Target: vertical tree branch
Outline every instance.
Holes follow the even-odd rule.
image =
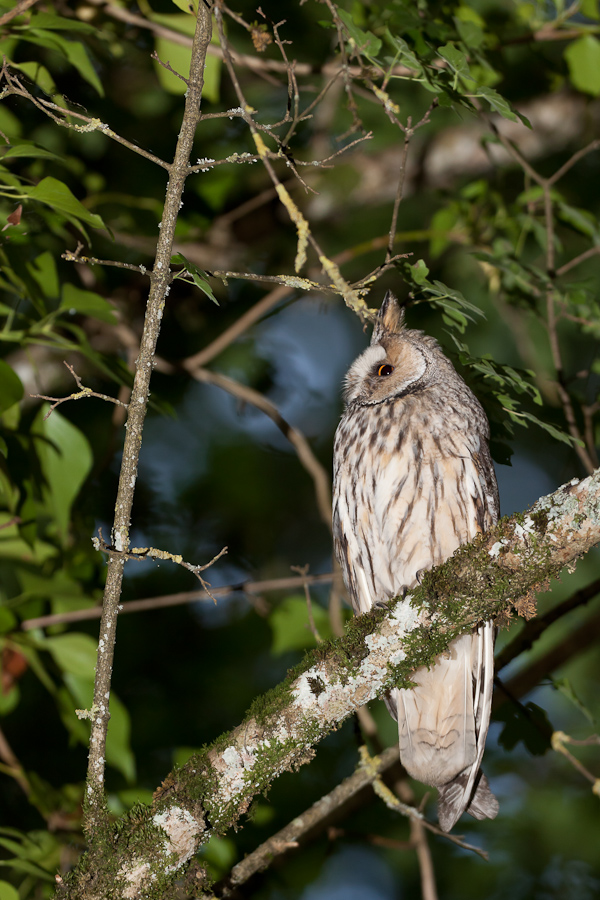
[[[211,39],[211,13],[207,4],[199,2],[183,121],[173,161],[168,168],[169,173],[164,210],[151,279],[151,284],[126,425],[126,431],[112,533],[113,545],[120,551],[127,551],[129,544],[129,529],[143,428],[147,407],[150,380],[163,311],[171,280],[170,264],[176,224],[196,128],[199,119],[206,53]],[[119,553],[111,553],[108,560],[108,572],[105,586],[92,710],[89,714],[91,721],[90,751],[87,779],[85,829],[90,843],[109,827],[103,788],[106,739],[109,716],[109,702],[118,610],[125,560]]]
[[[488,125],[506,150],[518,163],[522,169],[543,191],[546,238],[546,270],[550,279],[555,280],[557,276],[555,254],[555,246],[554,211],[551,188],[571,167],[574,163],[597,147],[597,142],[592,142],[586,149],[575,153],[551,178],[544,178],[532,167],[512,143],[488,117]],[[587,474],[593,474],[595,466],[591,453],[595,453],[593,442],[589,447],[584,440],[576,419],[574,407],[566,385],[560,345],[558,337],[554,290],[550,287],[546,291],[546,321],[552,358],[556,372],[556,384],[569,432],[576,442],[574,448]]]

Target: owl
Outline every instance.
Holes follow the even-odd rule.
[[[417,586],[423,572],[443,562],[459,547],[496,523],[499,513],[498,489],[488,446],[489,425],[482,407],[433,338],[404,326],[403,314],[395,297],[388,291],[378,314],[370,346],[354,361],[345,378],[345,409],[335,436],[333,521],[334,545],[355,614],[361,614]],[[480,767],[489,723],[494,671],[494,626],[488,621],[471,633],[456,638],[430,669],[420,668],[412,675],[413,689],[395,689],[386,696],[387,708],[398,722],[400,760],[411,777],[438,789],[438,816],[441,828],[448,832],[465,810],[478,819],[495,817],[499,806]]]

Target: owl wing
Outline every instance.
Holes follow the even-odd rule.
[[[354,612],[357,616],[370,610],[376,599],[374,592],[373,579],[373,561],[369,556],[368,547],[357,536],[352,526],[349,505],[343,493],[336,491],[333,504],[333,539],[335,555],[340,565]],[[369,578],[366,577],[369,569]]]
[[[494,817],[499,807],[480,769],[490,717],[493,683],[495,629],[490,621],[479,626],[475,632],[458,637],[430,669],[423,668],[414,673],[415,689],[394,691],[387,706],[397,709],[401,761],[413,778],[437,787],[439,792],[438,814],[441,827],[448,832],[465,810],[477,818]],[[498,519],[498,493],[487,445],[482,441],[479,448],[471,446],[469,454],[445,461],[445,484],[451,485],[455,477],[463,493],[460,498],[446,496],[437,513],[435,555],[450,556],[458,544],[471,540],[477,533],[488,529]],[[455,546],[459,528],[464,529]],[[460,517],[460,526],[454,524]]]

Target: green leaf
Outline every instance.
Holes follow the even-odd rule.
[[[0,633],[8,633],[15,629],[17,625],[17,620],[13,612],[6,607],[0,605]]]
[[[416,71],[417,76],[423,75],[423,67],[419,59],[404,40],[391,32],[388,27],[386,30],[386,38],[394,48],[397,55],[396,62]]]
[[[580,0],[580,12],[586,17],[593,20],[600,20],[600,12],[598,0]]]
[[[64,183],[48,175],[32,188],[23,188],[22,192],[31,199],[44,203],[59,212],[64,214],[70,218],[81,221],[95,228],[106,228],[100,216],[92,213],[87,210]]]
[[[370,32],[364,32],[356,25],[351,14],[343,9],[338,8],[337,11],[348,32],[351,40],[355,45],[358,51],[368,57],[376,57],[379,53],[381,49],[382,43],[380,39]]]
[[[9,883],[3,880],[0,880],[0,900],[19,900],[19,895],[16,889]]]
[[[430,244],[430,254],[433,259],[439,257],[444,250],[450,245],[450,241],[446,235],[452,231],[458,223],[460,215],[460,208],[458,203],[451,203],[448,207],[438,210],[431,219],[431,230],[434,234],[431,239]]]
[[[97,31],[95,27],[76,18],[66,18],[53,13],[37,12],[32,17],[31,22],[31,26],[41,29],[77,32],[83,34],[96,34]]]
[[[93,457],[88,441],[82,433],[56,410],[44,421],[44,415],[49,410],[46,403],[34,421],[31,432],[46,439],[38,442],[38,452],[43,473],[46,480],[44,499],[55,520],[58,531],[63,544],[67,544],[71,507],[91,469]]]
[[[525,424],[523,419],[530,421],[544,430],[554,438],[560,442],[565,443],[571,446],[575,446],[576,444],[583,445],[583,441],[578,441],[570,435],[550,424],[525,411],[521,411],[517,414],[513,413],[510,414],[513,421],[521,425]]]
[[[45,93],[50,96],[56,94],[57,90],[54,80],[46,67],[36,62],[29,62],[15,63],[11,60],[11,67],[15,68],[21,71]]]
[[[113,308],[101,295],[79,288],[72,284],[66,282],[63,286],[61,303],[59,309],[67,311],[74,311],[113,325],[119,323]]]
[[[524,705],[507,702],[495,713],[495,719],[505,723],[498,739],[501,745],[507,750],[512,750],[521,741],[532,755],[543,755],[550,747],[550,735],[554,730],[543,709],[531,702]]]
[[[53,299],[58,297],[59,293],[59,285],[58,274],[54,257],[49,250],[36,257],[34,261],[27,264],[27,269],[35,281],[46,296]]]
[[[14,371],[4,360],[0,360],[0,415],[22,399],[24,392],[23,386],[18,376]]]
[[[455,20],[457,30],[462,41],[468,49],[477,49],[485,42],[486,36],[483,29],[479,23],[467,19],[463,20],[457,16]]]
[[[172,0],[173,4],[187,14],[192,16],[196,16],[196,7],[192,1],[193,0]]]
[[[4,717],[8,715],[20,705],[21,696],[18,684],[14,684],[6,693],[0,692],[0,717]]]
[[[421,285],[428,284],[427,277],[429,274],[429,269],[423,259],[419,259],[416,263],[410,266],[411,273],[414,280],[417,285]]]
[[[577,231],[593,239],[598,239],[598,229],[596,217],[588,211],[583,209],[578,209],[570,205],[560,201],[557,205],[557,212],[560,219],[570,225]]]
[[[229,838],[221,837],[214,834],[204,846],[201,851],[202,860],[210,866],[212,877],[219,878],[225,875],[231,868],[237,857],[237,852],[234,842]]]
[[[73,632],[45,638],[39,645],[40,649],[47,650],[52,656],[56,663],[62,671],[93,681],[97,654],[97,644],[89,635],[77,632]]]
[[[0,146],[2,159],[22,157],[43,158],[53,160],[59,160],[62,158],[43,148],[39,147],[32,141],[22,140],[13,138],[10,144],[5,146]]]
[[[155,40],[156,53],[162,62],[168,62],[174,70],[184,77],[188,79],[191,60],[191,46],[187,47],[166,38],[158,36]],[[202,96],[209,101],[215,103],[219,101],[222,58],[210,55],[206,59]],[[195,17],[187,11],[183,14],[153,14],[149,17],[155,22],[192,38],[195,30]],[[155,60],[155,70],[159,83],[169,93],[183,95],[187,89],[187,84]],[[214,33],[210,42],[218,46],[218,34]]]
[[[600,96],[600,42],[592,34],[586,34],[570,44],[564,52],[571,80],[577,89],[593,96]]]
[[[202,270],[188,260],[182,253],[178,253],[171,258],[171,264],[180,265],[185,266],[186,271],[191,275],[196,286],[214,303],[219,307],[219,303],[214,294],[207,279],[207,274]],[[174,277],[178,277],[179,273]]]
[[[0,861],[0,866],[11,868],[16,871],[23,872],[33,876],[37,879],[41,879],[55,884],[55,880],[54,876],[41,867],[26,859],[13,858],[13,859],[4,860]]]
[[[448,298],[458,305],[462,311],[470,321],[476,321],[465,312],[468,311],[484,319],[486,318],[484,312],[465,298],[458,290],[452,289],[443,283],[437,280],[433,282],[433,288],[430,284],[426,287],[427,292],[441,299]]]
[[[98,77],[84,45],[78,41],[65,38],[55,31],[50,31],[33,27],[27,30],[21,37],[26,40],[52,49],[61,53],[86,81],[94,87],[100,96],[104,96],[104,90],[101,82]]]
[[[470,71],[466,54],[452,43],[448,43],[438,48],[437,52],[443,59],[447,61],[451,69],[461,78],[474,83]]]
[[[292,596],[285,599],[269,617],[269,622],[273,632],[272,653],[276,656],[291,650],[296,650],[315,646],[316,641],[310,630],[306,600],[304,596]],[[313,602],[311,605],[316,628],[322,638],[326,639],[332,636],[327,613],[322,607]]]
[[[497,91],[490,87],[486,86],[479,86],[475,95],[482,98],[490,105],[492,111],[496,112],[506,119],[516,122],[520,120],[524,122],[524,124],[529,125],[528,121],[522,116],[518,116],[513,110],[510,105]]]
[[[575,692],[570,682],[567,678],[554,678],[550,677],[553,687],[566,697],[585,717],[589,721],[592,726],[595,726],[595,719],[593,715],[586,706],[580,699]]]

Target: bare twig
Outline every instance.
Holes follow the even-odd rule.
[[[589,143],[586,147],[582,148],[576,152],[551,176],[547,180],[550,186],[556,183],[576,164],[587,155],[597,149],[600,149],[600,139],[596,139]]]
[[[496,656],[496,672],[500,671],[514,659],[531,648],[535,642],[550,626],[573,610],[587,603],[600,593],[600,578],[596,580],[573,594],[543,615],[526,623],[519,634]]]
[[[413,133],[411,126],[411,121],[409,116],[406,131],[405,129],[403,146],[400,163],[397,190],[394,202],[392,217],[390,226],[386,256],[386,263],[389,262],[392,256],[396,233],[399,208],[402,200],[409,143]]]
[[[331,530],[331,487],[329,474],[317,459],[304,435],[300,431],[285,420],[275,405],[260,393],[252,388],[226,376],[200,367],[192,367],[185,361],[184,366],[195,379],[218,386],[235,396],[253,405],[269,416],[294,447],[301,463],[311,476],[314,482],[317,504],[321,518],[330,532]]]
[[[346,304],[363,319],[369,312],[360,291],[353,290],[342,276],[338,266],[325,254],[312,234],[307,220],[292,199],[289,193],[279,179],[271,163],[269,153],[261,134],[261,129],[249,114],[245,118],[261,160],[277,192],[279,199],[285,208],[297,231],[297,249],[294,269],[299,272],[306,262],[308,245],[312,246],[317,255],[322,270],[338,293],[342,295]],[[215,9],[215,18],[219,34],[219,39],[228,73],[241,108],[245,110],[250,108],[242,90],[236,73],[227,37],[224,31],[221,12],[218,5]]]
[[[2,763],[1,767],[7,775],[12,776],[20,786],[26,795],[29,796],[31,788],[22,766],[13,751],[2,729],[0,729],[0,759]]]
[[[314,585],[331,583],[334,576],[330,573],[316,575],[309,575],[302,577],[287,577],[255,581],[247,581],[211,588],[211,592],[215,597],[224,596],[237,592],[258,596],[271,591],[282,591],[299,587],[306,583]],[[136,612],[151,611],[199,602],[207,599],[203,589],[122,602],[119,615]],[[23,620],[21,627],[24,631],[55,625],[96,619],[101,617],[101,607],[98,606]]]
[[[586,648],[594,645],[600,637],[600,613],[591,616],[565,638],[555,645],[540,658],[535,660],[524,670],[518,673],[505,684],[507,694],[514,696],[523,696],[539,684],[542,679],[574,656],[583,652]],[[505,699],[499,694],[495,694],[493,704],[494,708],[501,706]]]
[[[131,270],[139,273],[143,275],[150,274],[144,266],[131,264],[115,260],[106,260],[85,256],[80,253],[82,246],[80,243],[76,251],[66,251],[60,256],[67,261],[82,264],[108,266]]]
[[[10,94],[24,98],[30,102],[58,125],[72,130],[85,133],[99,131],[137,154],[168,170],[170,165],[155,155],[122,137],[99,119],[90,117],[71,109],[66,109],[50,101],[36,97],[27,90],[17,76],[12,73],[6,59],[0,71],[0,82],[3,78],[6,84],[3,90],[4,94]],[[75,119],[86,124],[79,125],[66,119]]]
[[[593,793],[600,797],[600,777],[595,776],[572,754],[567,749],[565,745],[569,743],[578,745],[599,742],[598,736],[594,735],[587,741],[576,741],[562,731],[557,731],[552,734],[551,743],[553,750],[562,754],[586,779],[592,783],[592,787]]]
[[[73,400],[78,400],[91,397],[104,400],[126,409],[128,408],[128,404],[121,401],[121,400],[102,393],[96,392],[82,384],[81,378],[77,375],[72,366],[64,360],[62,361],[76,381],[79,391],[62,398],[57,398],[39,394],[29,394],[34,399],[41,399],[53,403],[44,417],[45,421],[59,405],[65,402]]]
[[[227,553],[227,547],[222,548],[209,562],[203,565],[199,565],[186,562],[179,554],[175,554],[154,548],[132,548],[127,551],[119,551],[114,547],[106,543],[102,535],[103,530],[99,529],[99,537],[91,539],[95,549],[114,556],[118,556],[128,560],[143,561],[147,559],[160,560],[169,560],[185,568],[197,577],[206,593],[216,605],[217,601],[209,589],[211,585],[202,578],[200,573],[212,566],[217,560]]]
[[[128,11],[110,0],[86,0],[90,5],[101,8],[106,15],[130,25],[146,29],[159,36],[185,47],[192,47],[192,38],[188,35]],[[285,61],[262,58],[255,55],[244,54],[230,48],[230,54],[235,65],[246,67],[259,75],[267,72],[288,73]],[[326,62],[320,70],[326,77],[333,78],[339,76],[341,69],[337,62]],[[295,72],[297,76],[306,76],[315,74],[315,67],[309,63],[301,63],[295,62]],[[391,71],[398,76],[410,76],[414,71],[404,66],[398,65]],[[223,52],[220,46],[211,43],[206,54],[223,58]],[[242,19],[222,4],[230,16],[248,31],[252,28]],[[359,77],[363,70],[361,66],[348,66],[348,73],[353,77]],[[442,66],[444,61],[437,64]]]
[[[255,874],[268,868],[275,860],[305,844],[317,834],[328,828],[331,822],[343,817],[344,808],[361,793],[381,782],[381,777],[399,764],[398,749],[395,745],[374,758],[369,757],[365,748],[361,748],[361,761],[355,772],[279,831],[233,867],[230,874],[215,890],[216,896],[226,898]],[[487,859],[485,852],[464,842],[461,838],[443,832],[432,824],[431,831],[465,849],[472,850]],[[420,827],[430,827],[418,810],[401,804],[411,818],[419,822]],[[431,895],[425,900],[434,900]],[[413,844],[406,844],[408,849]]]
[[[319,633],[315,622],[312,607],[312,603],[310,594],[309,583],[306,579],[308,575],[309,565],[303,566],[291,566],[292,571],[296,571],[303,579],[303,585],[305,593],[309,626],[310,630],[314,637],[317,643],[321,643],[323,639]]]
[[[571,260],[564,264],[556,270],[556,276],[561,277],[573,268],[590,258],[594,257],[600,253],[600,245],[596,245],[583,252]]]
[[[510,155],[516,160],[523,170],[543,190],[546,232],[546,272],[552,280],[557,276],[555,261],[554,214],[551,188],[576,162],[588,153],[600,146],[600,141],[594,141],[587,147],[576,153],[559,169],[549,178],[544,178],[531,166],[514,145],[488,117],[489,126]],[[566,387],[562,356],[558,337],[554,289],[551,287],[546,290],[546,323],[552,357],[556,373],[556,386],[569,432],[575,440],[574,448],[588,475],[594,471],[594,461],[578,426],[571,397]]]
[[[292,288],[280,285],[271,291],[241,316],[206,347],[184,361],[184,365],[188,371],[204,366],[223,351],[227,347],[263,316],[280,302],[292,293]]]
[[[7,12],[0,16],[0,26],[5,25],[14,18],[24,13],[28,9],[32,7],[39,0],[19,0],[13,10]]]

